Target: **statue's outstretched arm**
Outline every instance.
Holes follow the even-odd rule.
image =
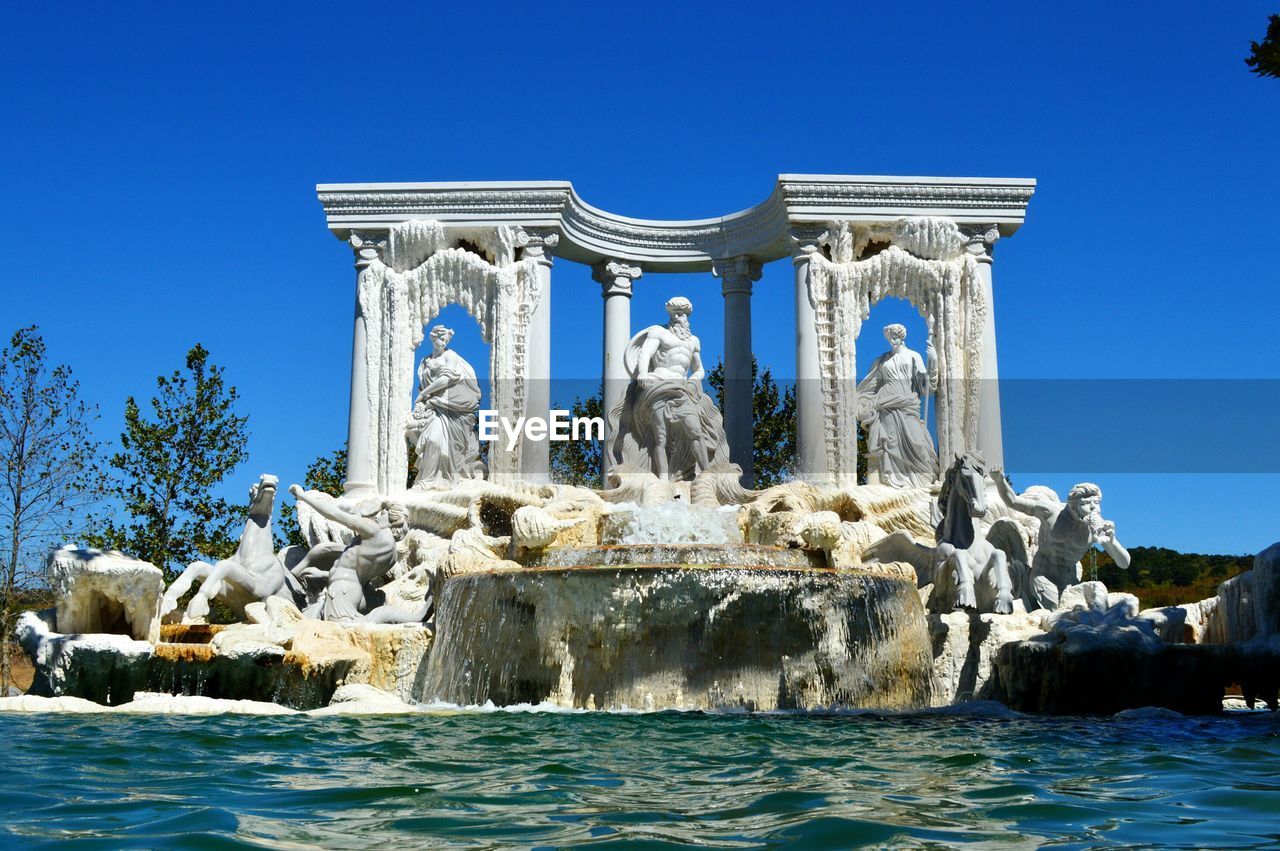
[[[1131,562],[1131,557],[1128,551],[1116,538],[1114,524],[1107,520],[1103,527],[1103,531],[1096,536],[1098,541],[1117,566],[1122,569],[1127,569]]]
[[[1019,495],[1013,490],[1005,476],[1002,469],[993,469],[990,474],[1001,497],[1010,507],[1025,514],[1032,515],[1043,521],[1050,520],[1053,516],[1057,508],[1044,502]]]
[[[330,500],[319,500],[312,497],[298,484],[292,484],[289,492],[299,501],[304,502],[322,516],[331,521],[341,524],[362,537],[368,537],[376,533],[379,527],[376,521],[346,512],[338,507],[336,501]]]

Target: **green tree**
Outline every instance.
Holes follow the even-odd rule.
[[[91,545],[122,550],[162,568],[170,580],[198,556],[223,559],[234,553],[237,545],[237,527],[243,523],[243,509],[213,495],[213,490],[247,458],[248,417],[235,414],[238,391],[224,382],[223,369],[209,362],[209,352],[198,343],[186,355],[186,368],[157,378],[157,395],[150,400],[153,418],[148,419],[132,396],[126,400],[125,429],[120,438],[120,450],[110,458],[112,489],[120,498],[128,521],[119,522],[113,517],[95,517]]]
[[[1252,72],[1260,76],[1280,78],[1280,15],[1273,15],[1269,17],[1268,29],[1262,42],[1251,42],[1251,55],[1244,60]]]
[[[549,445],[550,457],[550,471],[554,482],[591,487],[600,485],[600,473],[603,454],[603,442],[594,439],[588,440],[551,441]],[[598,392],[586,398],[576,398],[570,408],[571,417],[604,417],[602,395]]]
[[[45,345],[35,325],[15,331],[0,357],[0,513],[4,560],[0,580],[0,695],[6,693],[11,681],[10,638],[17,613],[44,581],[44,559],[49,546],[80,532],[75,523],[83,508],[100,495],[99,444],[92,438],[92,424],[97,418],[96,408],[82,401],[68,365],[48,366]]]
[[[324,492],[336,497],[342,495],[346,474],[347,450],[345,445],[329,454],[319,456],[307,467],[303,484],[306,489]],[[290,545],[306,546],[307,542],[303,536],[297,520],[296,505],[293,501],[281,506],[279,521],[276,526],[276,544],[278,548]]]
[[[753,399],[753,462],[756,488],[761,488],[780,483],[792,477],[795,471],[796,434],[795,430],[796,410],[796,397],[794,384],[782,389],[772,376],[770,367],[760,370],[754,355],[751,364]],[[724,411],[724,366],[721,361],[706,375],[720,409]]]

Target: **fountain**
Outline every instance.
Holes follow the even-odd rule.
[[[1019,227],[1034,182],[792,176],[759,208],[709,223],[637,223],[587,208],[559,183],[463,189],[456,185],[322,187],[331,229],[355,249],[358,293],[345,493],[338,497],[291,487],[307,546],[273,552],[271,527],[276,478],[265,474],[252,489],[245,532],[233,558],[192,564],[165,592],[160,569],[119,554],[64,547],[50,557],[60,599],[56,609],[22,616],[17,634],[37,666],[34,693],[127,704],[143,691],[265,701],[313,710],[344,694],[377,694],[378,712],[410,702],[649,710],[917,709],[991,697],[1028,711],[1112,711],[1148,701],[1196,712],[1212,711],[1233,682],[1274,705],[1280,677],[1279,550],[1261,555],[1248,589],[1235,579],[1213,600],[1173,610],[1140,611],[1137,600],[1079,580],[1079,559],[1095,544],[1129,564],[1095,484],[1079,483],[1063,501],[1043,487],[1015,493],[1003,477],[989,248]],[[564,239],[564,256],[592,264],[605,295],[604,488],[553,483],[544,436],[550,435],[550,253]],[[762,263],[788,254],[795,263],[797,294],[796,480],[758,490],[752,487],[750,293]],[[688,298],[667,301],[668,321],[630,334],[630,289],[643,272],[696,269],[722,277],[727,315],[723,413],[705,390],[702,343],[692,332]],[[890,347],[859,385],[853,346],[872,301],[893,294],[917,306],[930,329],[924,357],[906,347],[906,328],[885,328]],[[449,348],[453,332],[435,325],[428,357],[412,362],[429,322],[450,303],[467,308],[491,345],[489,411],[472,365]],[[870,481],[858,483],[857,423],[869,430]],[[921,415],[921,402],[936,393],[937,447]],[[213,603],[234,613],[237,624],[206,624]],[[407,486],[411,444],[417,471]]]

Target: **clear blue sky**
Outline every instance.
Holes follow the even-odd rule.
[[[1223,405],[1150,417],[1146,400],[1111,390],[1070,394],[1070,434],[1086,442],[1114,416],[1158,434],[1176,431],[1195,444],[1229,444],[1232,425],[1274,416],[1280,367],[1280,158],[1280,81],[1253,77],[1241,61],[1275,9],[1268,3],[907,4],[851,3],[803,6],[648,2],[623,8],[608,4],[182,4],[8,5],[0,33],[0,85],[6,128],[0,136],[5,201],[0,212],[5,331],[38,322],[54,358],[72,365],[87,397],[101,404],[103,437],[118,435],[125,396],[149,397],[156,374],[176,368],[193,342],[204,342],[240,390],[252,430],[249,460],[227,492],[236,498],[261,470],[298,480],[308,460],[345,440],[353,280],[350,250],[327,233],[313,187],[318,182],[567,178],[589,203],[628,216],[679,219],[719,215],[761,202],[779,172],[1034,177],[1040,181],[1023,230],[998,245],[995,270],[1000,365],[1007,378],[1235,378]],[[1213,552],[1252,552],[1280,538],[1280,465],[1271,458],[1252,475],[1197,472],[1170,452],[1163,475],[1074,462],[1053,470],[1020,439],[1010,448],[1009,469],[1020,488],[1039,480],[1062,490],[1081,477],[1098,480],[1123,541]],[[599,290],[586,270],[561,260],[554,272],[554,368],[560,376],[594,379],[600,364]],[[790,263],[769,265],[754,298],[754,335],[759,359],[784,377],[794,370]],[[694,326],[714,360],[722,343],[719,283],[707,274],[643,278],[632,308],[636,326],[661,319],[661,302],[677,293],[695,300]],[[1042,404],[1006,413],[1023,436],[1049,414]],[[1274,456],[1280,433],[1265,427],[1247,439]],[[474,334],[459,327],[458,348],[482,364]],[[872,329],[901,314],[888,304],[871,316]],[[1105,434],[1112,447],[1135,435]]]

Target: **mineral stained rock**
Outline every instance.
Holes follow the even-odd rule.
[[[19,641],[32,658],[37,670],[30,694],[41,696],[70,696],[112,705],[131,703],[140,692],[156,692],[232,700],[273,701],[301,710],[325,706],[340,687],[359,684],[381,689],[404,701],[412,695],[423,675],[433,633],[419,625],[347,625],[301,619],[295,607],[286,602],[253,612],[258,623],[203,628],[196,636],[192,627],[165,627],[167,640],[156,644],[111,634],[62,635],[51,630],[47,622],[32,613],[23,614],[18,626]]]
[[[515,569],[455,576],[446,582],[437,609],[437,638],[417,700],[470,704],[550,703],[583,708],[665,709],[866,707],[904,709],[928,706],[932,663],[927,624],[914,581],[903,574],[777,568],[636,566]]]

